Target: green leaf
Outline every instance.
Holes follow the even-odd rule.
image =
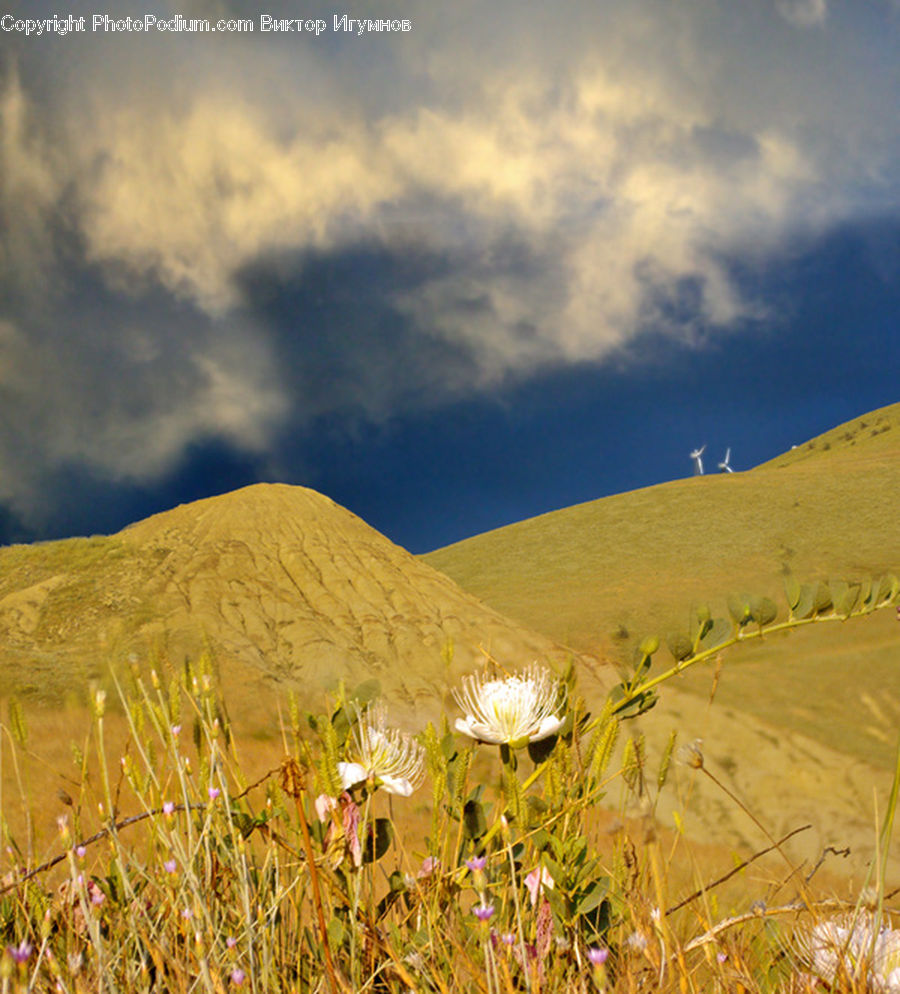
[[[861,589],[858,584],[848,585],[842,595],[835,597],[835,610],[837,614],[846,620],[851,615],[859,600]]]
[[[543,897],[549,902],[552,912],[558,921],[564,921],[568,918],[568,913],[566,905],[566,899],[560,891],[553,889],[543,889]]]
[[[363,854],[364,862],[376,862],[385,854],[390,846],[393,836],[393,827],[389,818],[380,817],[375,819],[374,823],[369,827],[368,836]]]
[[[457,753],[455,736],[449,732],[441,738],[440,749],[447,761],[453,760]]]
[[[333,917],[329,922],[326,930],[330,946],[334,949],[338,949],[342,945],[345,935],[345,927],[339,918]]]
[[[752,620],[761,627],[771,623],[777,618],[778,608],[774,601],[767,597],[753,597],[750,603],[750,612]]]
[[[258,825],[257,820],[242,811],[232,810],[231,815],[243,839],[247,839]]]
[[[803,584],[801,588],[801,594],[798,602],[793,609],[793,617],[797,619],[805,619],[809,617],[813,614],[815,601],[815,588],[810,584]]]
[[[786,573],[783,580],[785,592],[789,606],[793,613],[800,601],[802,587],[792,573]]]
[[[366,706],[381,695],[381,687],[380,683],[377,679],[373,678],[360,683],[352,692],[347,703],[355,703],[360,707]]]
[[[587,848],[587,840],[582,836],[575,836],[566,843],[565,850],[565,861],[568,866],[579,866],[583,861],[585,857]]]
[[[551,841],[551,837],[546,828],[542,827],[535,831],[531,838],[532,843],[537,851],[543,851],[547,849]],[[531,797],[527,799],[530,801]]]
[[[667,636],[667,645],[670,652],[673,657],[677,662],[681,662],[691,657],[694,653],[694,644],[688,635],[680,632],[672,633]]]
[[[833,606],[832,596],[827,584],[820,581],[816,587],[814,598],[814,614],[822,614]]]
[[[900,581],[894,574],[889,574],[884,577],[885,595],[878,603],[884,603],[896,600],[900,591]]]
[[[469,800],[464,804],[463,815],[463,820],[466,836],[470,839],[475,840],[479,839],[485,835],[487,831],[487,823],[483,806],[480,802]]]
[[[745,594],[733,594],[728,596],[727,603],[728,609],[736,625],[742,627],[751,620],[751,611],[750,602],[751,598]]]
[[[548,759],[556,745],[560,734],[556,734],[535,742],[528,741],[527,750],[530,759],[537,765],[541,764]]]
[[[566,880],[566,872],[563,866],[545,855],[543,863],[554,882],[559,887],[563,887]]]
[[[638,648],[640,653],[644,656],[651,656],[659,649],[660,641],[657,636],[646,636],[641,642]]]
[[[866,606],[868,608],[871,602],[872,596],[873,585],[871,577],[869,577],[860,582],[860,588],[859,603]]]
[[[727,641],[732,637],[733,629],[731,624],[723,618],[718,618],[713,621],[712,625],[701,640],[699,648],[705,651],[709,650]]]
[[[576,899],[575,906],[576,913],[580,915],[586,915],[600,905],[609,891],[610,882],[608,877],[600,877],[588,885]]]

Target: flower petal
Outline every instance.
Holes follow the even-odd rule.
[[[531,735],[531,741],[539,741],[556,733],[564,723],[564,718],[557,717],[552,714],[543,718],[540,723],[536,732]]]
[[[343,788],[347,790],[359,783],[364,782],[367,778],[367,773],[364,767],[360,763],[344,762],[338,763],[338,771],[340,775]]]
[[[414,789],[412,784],[407,778],[399,778],[388,775],[381,775],[379,778],[380,785],[389,793],[406,797],[410,796]]]
[[[463,719],[456,719],[455,726],[456,730],[477,740],[494,744],[500,744],[503,740],[502,736],[498,734],[497,730],[486,724],[478,721],[473,715],[468,715]]]

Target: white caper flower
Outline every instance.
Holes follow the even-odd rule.
[[[845,980],[864,985],[860,989],[887,994],[900,994],[900,931],[893,930],[871,915],[863,913],[819,922],[800,939],[801,950],[812,972],[829,985]]]
[[[357,784],[370,781],[377,787],[382,787],[390,793],[408,797],[422,782],[424,775],[424,750],[411,736],[396,729],[388,729],[386,711],[382,703],[359,716],[353,732],[353,745],[354,761],[338,763],[338,769],[344,790]]]
[[[455,726],[458,731],[480,741],[518,748],[546,738],[558,732],[564,721],[556,712],[560,704],[559,681],[548,669],[533,665],[521,674],[501,679],[488,679],[483,675],[471,675],[463,679],[463,691],[454,691],[455,698],[466,716],[456,720]]]

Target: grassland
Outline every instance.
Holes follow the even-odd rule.
[[[568,508],[484,534],[426,555],[425,559],[499,611],[574,648],[624,665],[640,640],[651,633],[663,637],[686,628],[692,605],[708,604],[714,614],[727,614],[727,596],[744,591],[780,599],[787,574],[803,581],[839,577],[852,581],[896,569],[900,558],[900,518],[895,511],[895,496],[900,490],[900,405],[893,405],[842,426],[750,472],[685,479]],[[770,641],[733,658],[718,687],[719,700],[732,707],[835,744],[857,758],[885,763],[891,761],[894,729],[900,710],[897,634],[889,619],[880,618],[846,633],[832,630],[811,633],[802,646],[788,639]],[[709,694],[709,676],[679,685],[700,695]]]
[[[577,992],[716,992],[816,994],[890,989],[883,949],[894,942],[892,898],[880,870],[869,877],[869,890],[840,887],[791,855],[797,829],[742,852],[737,864],[679,832],[661,831],[653,814],[664,791],[678,794],[683,817],[698,779],[718,784],[699,745],[668,751],[652,763],[633,735],[617,763],[612,746],[624,728],[614,706],[592,720],[585,715],[574,669],[566,673],[563,698],[551,678],[545,686],[558,718],[549,736],[536,730],[499,749],[450,733],[446,722],[425,728],[416,744],[365,709],[366,696],[341,698],[320,715],[289,708],[275,766],[249,777],[244,740],[229,720],[211,672],[202,665],[179,673],[132,668],[110,696],[94,693],[53,830],[39,846],[34,814],[47,808],[35,779],[34,730],[15,707],[4,725],[1,758],[15,773],[2,798],[0,870],[0,988],[5,992],[225,991],[238,988],[270,992]],[[850,920],[862,931],[850,954],[838,930]],[[19,832],[12,831],[8,817],[13,808],[25,813]],[[341,771],[345,761],[367,764],[368,775]],[[514,694],[524,693],[523,683],[493,675]],[[626,691],[619,709],[642,693],[640,681]],[[521,700],[522,714],[538,714],[529,691]],[[395,787],[399,756],[411,783]],[[618,818],[597,802],[617,795]],[[487,696],[492,685],[481,680],[474,693]]]
[[[425,558],[495,610],[455,595],[442,573],[423,567],[317,495],[255,490],[253,509],[221,499],[177,509],[113,536],[0,550],[0,677],[21,692],[0,713],[0,947],[1,990],[226,990],[541,991],[858,991],[876,989],[883,966],[862,957],[851,970],[814,962],[801,937],[850,913],[887,930],[895,924],[890,880],[900,879],[898,847],[880,830],[889,801],[900,701],[897,621],[892,607],[843,621],[824,608],[818,623],[786,632],[785,578],[865,580],[900,565],[900,525],[892,512],[900,462],[900,406],[873,413],[746,474],[685,480],[572,508],[478,537]],[[467,610],[493,637],[464,636],[510,667],[574,647],[573,726],[541,757],[468,747],[445,726],[427,735],[427,783],[409,799],[385,797],[375,781],[342,797],[335,764],[353,758],[355,709],[305,716],[286,696],[292,684],[315,709],[324,685],[292,666],[338,616],[341,597],[352,600],[344,631],[382,633],[416,614],[422,640],[421,603],[439,601],[442,623]],[[631,722],[603,710],[615,667],[629,672],[643,635],[663,636],[644,681],[667,669],[667,635],[690,633],[698,604],[727,619],[729,593],[771,595],[781,606],[762,638],[747,638],[666,681],[660,706]],[[460,670],[433,639],[423,666],[443,683],[430,704],[438,712]],[[524,877],[543,865],[554,881],[532,902]],[[424,727],[422,681],[403,720]],[[340,815],[321,817],[312,802],[323,793],[338,799]],[[382,686],[396,715],[410,702],[389,678]],[[364,847],[372,831],[372,858],[355,861],[353,837]],[[380,674],[417,680],[394,660]],[[191,610],[207,629],[184,639]],[[299,539],[276,524],[293,516]],[[201,673],[182,663],[194,649]]]

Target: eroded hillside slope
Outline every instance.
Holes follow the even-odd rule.
[[[423,707],[432,713],[440,704],[449,683],[491,655],[502,661],[563,660],[567,654],[561,646],[502,617],[459,589],[452,580],[399,548],[356,516],[315,491],[283,485],[257,485],[161,513],[107,538],[80,539],[0,550],[0,658],[5,688],[18,687],[46,696],[100,676],[107,663],[162,653],[176,663],[210,649],[228,684],[239,670],[246,679],[285,683],[315,699],[342,678],[350,685],[376,676],[388,697],[409,709]]]

